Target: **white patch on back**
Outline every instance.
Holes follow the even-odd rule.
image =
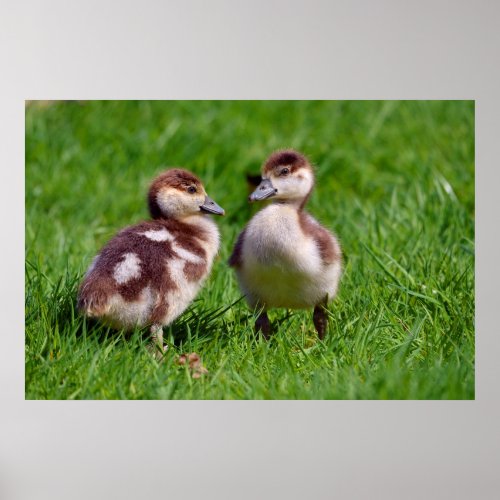
[[[115,266],[113,276],[115,280],[119,285],[125,283],[131,279],[136,278],[140,275],[140,260],[136,254],[130,252],[123,255],[123,260]]]
[[[183,248],[174,242],[172,245],[172,249],[175,251],[178,256],[186,261],[193,263],[199,263],[204,262],[204,259],[197,255]]]
[[[153,241],[159,242],[166,241],[173,241],[176,239],[175,238],[167,229],[164,228],[157,230],[149,230],[140,234]]]

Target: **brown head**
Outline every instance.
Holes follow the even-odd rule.
[[[307,200],[310,194],[314,184],[314,175],[313,170],[307,158],[299,152],[290,149],[275,152],[267,159],[262,168],[262,181],[253,193],[249,196],[249,201],[258,201],[270,198],[299,205],[299,207],[303,207]]]
[[[151,217],[155,219],[164,218],[183,218],[202,213],[207,213],[223,215],[225,211],[211,199],[207,194],[203,185],[198,177],[188,171],[183,169],[175,168],[166,171],[159,175],[151,184],[148,194],[148,203]]]

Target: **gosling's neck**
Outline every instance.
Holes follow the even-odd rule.
[[[186,215],[172,214],[164,214],[160,217],[154,217],[153,220],[166,221],[164,222],[173,221],[185,224],[191,224],[203,223],[207,221],[212,219],[210,214],[205,213],[201,212],[199,213]]]
[[[297,211],[302,211],[304,208],[307,202],[309,195],[305,198],[282,199],[278,199],[272,200],[272,204],[280,205],[283,206],[291,208]]]
[[[196,214],[192,214],[176,219],[181,222],[192,225],[205,224],[208,222],[212,221],[212,217],[211,215],[206,213],[201,212]]]

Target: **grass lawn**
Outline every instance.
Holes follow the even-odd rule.
[[[26,399],[160,399],[380,399],[474,399],[474,103],[470,101],[394,101],[142,102],[30,103],[26,108]],[[143,330],[126,335],[86,321],[74,310],[77,285],[95,253],[118,229],[147,218],[145,195],[150,180],[166,166],[184,166],[200,176],[210,194],[226,211],[226,217],[216,219],[222,234],[221,250],[210,277],[194,303],[164,334],[171,347],[164,363],[158,364],[146,350],[147,336]],[[316,338],[311,311],[273,310],[269,317],[279,328],[269,343],[253,334],[254,313],[247,308],[227,261],[237,234],[257,208],[247,203],[246,172],[258,172],[262,162],[274,149],[292,146],[308,155],[317,167],[317,186],[308,205],[309,211],[339,236],[345,256],[340,292],[330,309],[329,330],[323,343]],[[194,351],[200,355],[209,373],[199,379],[192,378],[187,368],[174,363],[178,355]]]

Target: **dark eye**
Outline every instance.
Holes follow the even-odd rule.
[[[290,172],[289,168],[284,167],[286,168],[281,169],[280,174],[280,176],[285,176],[289,174]]]
[[[188,187],[187,191],[191,194],[193,194],[197,192],[197,191],[196,187],[192,186],[191,186],[189,187]]]

